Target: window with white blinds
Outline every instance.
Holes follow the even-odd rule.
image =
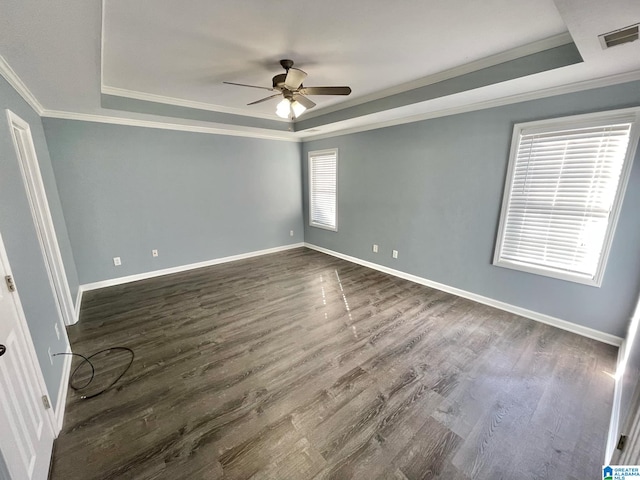
[[[515,125],[514,133],[494,261],[496,265],[592,285],[600,286],[618,214],[637,142],[636,114],[608,113]]]
[[[309,152],[309,185],[310,225],[335,231],[337,231],[337,161],[338,153],[337,149],[323,151]]]

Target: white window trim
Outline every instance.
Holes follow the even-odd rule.
[[[493,265],[597,287],[601,286],[613,239],[634,160],[640,138],[640,108],[635,107],[624,109],[579,115],[515,124],[512,137],[509,161],[504,190],[497,237],[493,261]],[[513,172],[520,136],[523,130],[534,134],[538,128],[541,132],[557,129],[563,129],[601,124],[603,120],[614,122],[633,122],[630,133],[629,144],[622,168],[619,185],[613,205],[598,267],[593,277],[576,273],[565,272],[539,266],[534,266],[513,261],[500,259],[500,253],[502,249],[506,214],[508,210],[511,188],[513,180]]]
[[[308,152],[308,174],[309,196],[309,225],[313,227],[336,232],[338,231],[338,169],[339,153],[337,147],[332,149],[328,149],[312,151]],[[336,159],[336,204],[335,227],[332,227],[325,225],[312,222],[312,194],[311,189],[312,181],[311,174],[312,176],[311,161],[312,157],[322,155],[333,154],[334,152]]]

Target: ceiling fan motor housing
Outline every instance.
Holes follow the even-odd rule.
[[[313,108],[316,104],[311,100],[306,97],[306,95],[350,95],[351,89],[345,86],[325,87],[303,87],[303,81],[307,76],[306,72],[293,67],[294,63],[292,60],[284,59],[280,61],[281,66],[285,69],[285,73],[275,75],[272,79],[272,87],[268,88],[260,86],[229,82],[222,82],[228,84],[274,91],[279,92],[279,94],[271,95],[260,100],[249,103],[248,105],[255,105],[272,99],[280,96],[280,94],[285,98],[278,105],[284,105],[282,113],[278,109],[276,113],[286,119],[289,113],[296,118],[307,109]],[[287,104],[289,107],[289,111],[284,111]]]
[[[272,81],[273,87],[274,88],[281,90],[285,89],[284,85],[287,74],[279,74],[275,76],[274,76]]]

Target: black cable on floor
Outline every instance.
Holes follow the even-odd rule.
[[[110,384],[102,390],[94,394],[87,396],[82,394],[81,399],[89,399],[97,397],[112,387],[121,379],[131,366],[135,357],[134,351],[127,347],[112,347],[98,351],[87,357],[80,354],[69,352],[63,352],[54,354],[51,356],[66,355],[81,357],[83,360],[74,370],[70,376],[69,381],[70,387],[75,391],[79,391],[88,387],[94,379],[95,375],[95,368],[90,359],[102,353],[121,350],[120,351],[128,351],[131,355],[129,363],[119,376]],[[88,381],[84,385],[77,387],[79,386],[74,385],[73,378],[86,361],[91,367],[91,375]]]

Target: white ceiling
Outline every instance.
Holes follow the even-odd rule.
[[[573,39],[585,62],[460,93],[313,128],[316,134],[398,120],[514,98],[569,85],[588,85],[592,81],[615,83],[640,77],[640,41],[603,51],[596,35],[640,21],[640,0],[488,0],[477,2],[466,0],[403,0],[395,3],[379,0],[306,2],[298,0],[190,0],[182,3],[169,0],[105,0],[103,8],[98,0],[58,0],[54,3],[29,0],[2,0],[0,7],[0,54],[50,116],[96,115],[103,118],[168,123],[179,128],[197,128],[269,136],[268,129],[102,108],[102,93],[277,120],[274,101],[249,107],[245,104],[266,96],[270,92],[224,85],[223,80],[269,86],[272,75],[282,72],[278,60],[291,57],[309,75],[304,85],[350,85],[354,91],[350,97],[312,97],[318,106],[304,116],[311,117],[456,75]],[[281,132],[271,135],[280,138],[299,138],[309,134]]]
[[[325,0],[314,2],[294,0],[285,1],[243,0],[192,0],[187,4],[170,0],[110,0],[106,3],[104,27],[103,85],[210,104],[213,109],[236,110],[244,115],[265,114],[274,118],[276,100],[246,108],[247,103],[267,96],[270,92],[223,85],[222,80],[270,87],[272,76],[284,72],[278,60],[289,57],[309,75],[304,85],[350,85],[356,98],[430,75],[504,51],[565,32],[566,28],[552,0],[487,0],[479,3],[466,0],[403,0],[398,2]],[[344,97],[313,97],[319,108],[341,102]]]

